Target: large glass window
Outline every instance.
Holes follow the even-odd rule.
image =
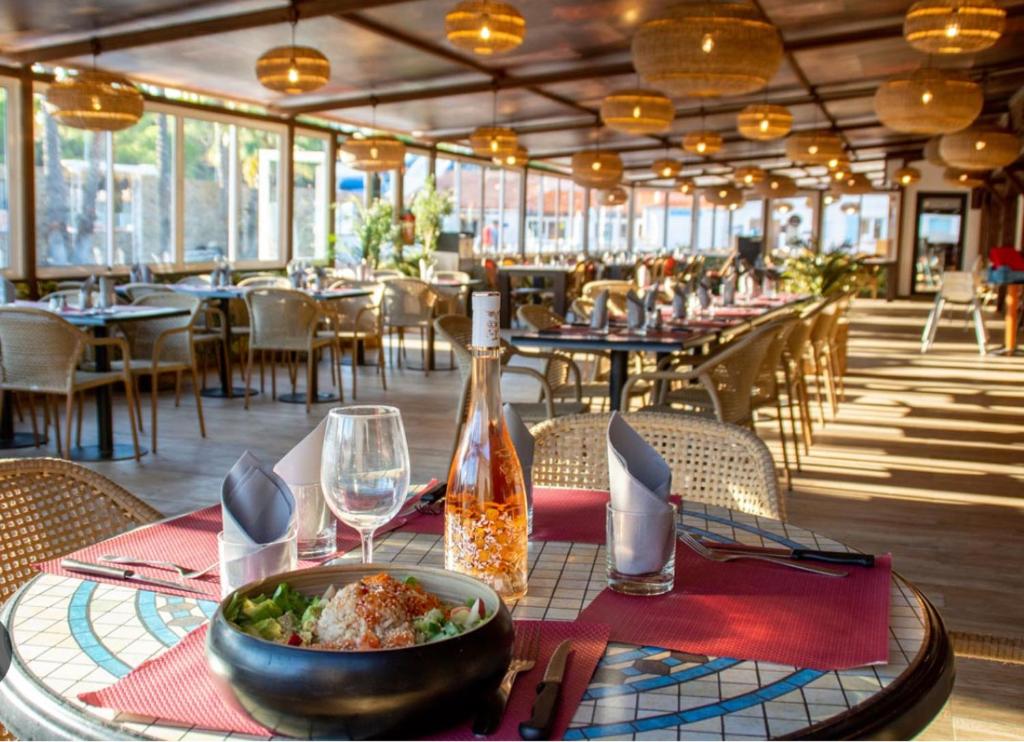
[[[520,190],[523,178],[521,172],[510,170],[500,170],[501,178],[499,192],[499,200],[502,205],[502,210],[500,218],[499,243],[501,252],[507,254],[516,254],[519,249],[519,222]]]
[[[326,232],[328,204],[327,162],[329,142],[326,138],[300,135],[294,137],[293,170],[293,255],[297,258],[324,258],[327,250],[327,236]]]
[[[231,125],[218,122],[185,118],[184,123],[184,259],[186,263],[211,261],[228,257],[230,218],[230,181],[235,168],[232,155]]]
[[[360,244],[356,233],[360,211],[366,197],[366,173],[350,167],[346,164],[343,151],[339,149],[339,158],[336,165],[336,175],[334,213],[336,246],[336,255],[345,262],[357,261],[361,255]]]
[[[737,236],[755,238],[762,238],[763,228],[764,200],[757,198],[748,198],[742,205],[733,210],[732,217],[731,236]]]
[[[673,190],[667,192],[668,208],[668,230],[665,241],[666,246],[673,251],[686,251],[691,250],[694,197]]]
[[[146,112],[138,125],[113,133],[113,173],[114,195],[113,213],[114,235],[114,264],[155,263],[173,265],[175,261],[174,216],[174,158],[175,120],[173,116],[157,112]]]
[[[630,205],[629,201],[617,206],[603,206],[598,203],[599,191],[591,190],[591,206],[589,251],[593,254],[624,253],[628,248],[628,217]],[[632,198],[632,188],[627,190]]]
[[[584,235],[584,220],[587,207],[586,200],[586,189],[571,181],[566,181],[562,187],[569,190],[570,197],[568,217],[569,221],[568,228],[569,232],[568,239],[568,245],[571,250],[578,252],[583,251]]]
[[[543,207],[542,198],[542,174],[530,169],[526,176],[526,233],[525,250],[527,254],[537,254],[541,251],[542,235]]]
[[[239,185],[237,201],[237,240],[233,256],[235,260],[249,261],[258,260],[263,261],[277,259],[280,255],[280,201],[281,135],[270,131],[236,126]]]
[[[459,176],[460,172],[459,167],[461,163],[457,160],[444,157],[437,157],[435,169],[436,177],[436,189],[440,192],[449,192],[452,196],[453,209],[452,214],[445,218],[442,225],[442,232],[460,232],[460,216],[458,207],[461,187]]]
[[[405,164],[403,176],[403,204],[404,208],[410,208],[417,192],[424,184],[430,172],[430,156],[411,152],[407,152],[405,159]]]
[[[771,212],[768,240],[769,249],[784,254],[794,253],[804,249],[813,249],[814,245],[815,205],[816,195],[799,195],[794,197],[770,200]]]
[[[666,244],[664,229],[665,223],[666,191],[657,189],[634,188],[634,250],[642,252],[662,250]]]
[[[479,250],[482,237],[481,219],[482,207],[481,201],[483,170],[480,165],[463,161],[458,163],[459,179],[459,187],[457,191],[458,200],[456,206],[456,212],[459,218],[459,231],[474,235],[474,247]]]
[[[563,213],[560,208],[560,185],[561,179],[544,174],[541,178],[542,194],[540,200],[541,220],[539,232],[539,248],[542,253],[556,253],[559,249],[564,226]]]
[[[11,264],[11,254],[10,250],[11,232],[10,176],[8,168],[9,159],[7,151],[7,134],[10,123],[8,89],[0,86],[0,268],[8,268]]]
[[[697,236],[697,250],[704,252],[725,253],[731,248],[730,223],[732,212],[729,208],[712,204],[702,196],[699,199],[699,214]]]
[[[856,253],[861,252],[875,254],[876,252],[887,253],[888,245],[883,243],[884,250],[879,251],[879,241],[889,239],[892,207],[890,196],[886,194],[867,194],[860,196],[843,196],[825,205],[823,225],[822,245],[826,251],[841,249]]]
[[[504,213],[503,194],[503,180],[504,170],[497,168],[485,168],[484,175],[484,186],[483,225],[479,242],[479,252],[486,255],[491,255],[501,251],[504,227],[503,222]]]

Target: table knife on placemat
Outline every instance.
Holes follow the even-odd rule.
[[[549,661],[542,681],[537,688],[537,695],[532,708],[531,717],[528,721],[520,723],[519,728],[520,737],[525,740],[549,739],[557,710],[562,680],[565,673],[568,657],[572,650],[571,640],[565,640],[558,645]]]
[[[874,567],[874,556],[870,554],[865,554],[853,552],[845,552],[827,551],[799,548],[792,549],[754,546],[732,543],[712,541],[703,538],[702,543],[709,548],[722,552],[737,553],[754,553],[768,555],[798,561],[812,561],[836,564],[853,565],[868,567]]]
[[[64,569],[82,574],[118,579],[145,585],[189,592],[206,595],[205,592],[188,587],[173,581],[147,577],[139,574],[133,570],[84,562],[70,558],[63,558],[59,565]]]

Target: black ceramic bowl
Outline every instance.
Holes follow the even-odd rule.
[[[406,728],[420,734],[458,722],[478,706],[478,699],[494,692],[510,662],[514,635],[511,617],[502,600],[490,587],[471,577],[435,568],[394,564],[320,567],[286,573],[238,589],[244,595],[271,594],[281,581],[310,596],[322,594],[330,585],[341,587],[368,575],[387,572],[400,579],[412,575],[428,590],[448,602],[462,604],[469,598],[482,598],[490,617],[464,634],[431,643],[402,648],[366,651],[337,651],[279,645],[246,634],[228,622],[222,614],[231,596],[222,601],[209,626],[206,647],[207,661],[226,698],[240,706],[258,722],[278,732],[294,737],[358,739],[393,735]]]

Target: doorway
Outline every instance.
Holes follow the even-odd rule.
[[[944,270],[962,270],[967,208],[967,194],[945,193],[918,193],[916,202],[914,280],[913,293],[933,293],[938,290]]]

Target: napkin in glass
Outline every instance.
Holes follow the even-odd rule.
[[[634,290],[630,290],[627,295],[627,327],[632,330],[640,329],[644,327],[646,316],[645,307],[643,302],[639,297]]]
[[[532,470],[535,440],[517,412],[511,404],[505,402],[503,409],[505,424],[522,469],[528,508],[532,513],[533,502],[532,483]]]
[[[114,306],[116,302],[113,276],[101,276],[99,279],[99,290],[98,297],[99,307],[104,308],[109,308]]]
[[[623,511],[642,514],[642,518],[633,518],[615,529],[616,570],[624,574],[638,575],[658,571],[666,564],[674,550],[675,540],[675,524],[674,511],[669,501],[672,477],[671,470],[665,461],[625,420],[618,412],[613,412],[608,425],[607,436],[610,499],[613,511]]]
[[[685,287],[681,284],[677,283],[673,288],[672,309],[672,318],[678,320],[685,320],[687,316],[687,306],[689,293]]]
[[[723,281],[721,290],[722,296],[722,301],[724,306],[731,306],[735,304],[736,286],[736,279],[735,274],[731,275]]]
[[[298,538],[300,542],[314,541],[329,525],[332,517],[320,484],[321,461],[327,416],[316,427],[277,462],[272,471],[289,486],[295,499],[296,517],[298,529]]]
[[[603,330],[607,328],[608,322],[608,306],[609,294],[608,290],[603,290],[595,297],[590,319],[590,328],[596,330]]]
[[[300,289],[302,288],[304,273],[296,266],[289,274],[289,278],[292,288],[296,289]]]
[[[223,481],[221,498],[224,540],[237,547],[232,559],[221,564],[221,578],[231,584],[244,584],[263,575],[287,571],[292,568],[295,560],[296,540],[287,536],[294,533],[296,515],[295,500],[288,486],[281,477],[265,466],[247,450],[231,469]]]
[[[698,300],[703,311],[706,311],[711,306],[711,296],[708,284],[705,279],[702,279],[698,285],[697,290]]]
[[[94,275],[90,274],[81,286],[79,294],[80,298],[79,305],[79,309],[88,309],[92,307],[93,293],[96,287],[96,279]]]
[[[142,282],[140,267],[137,262],[132,264],[129,275],[129,281],[132,283],[138,283]]]
[[[17,298],[16,288],[14,283],[5,277],[0,277],[0,303],[5,304],[11,304],[15,302]]]

